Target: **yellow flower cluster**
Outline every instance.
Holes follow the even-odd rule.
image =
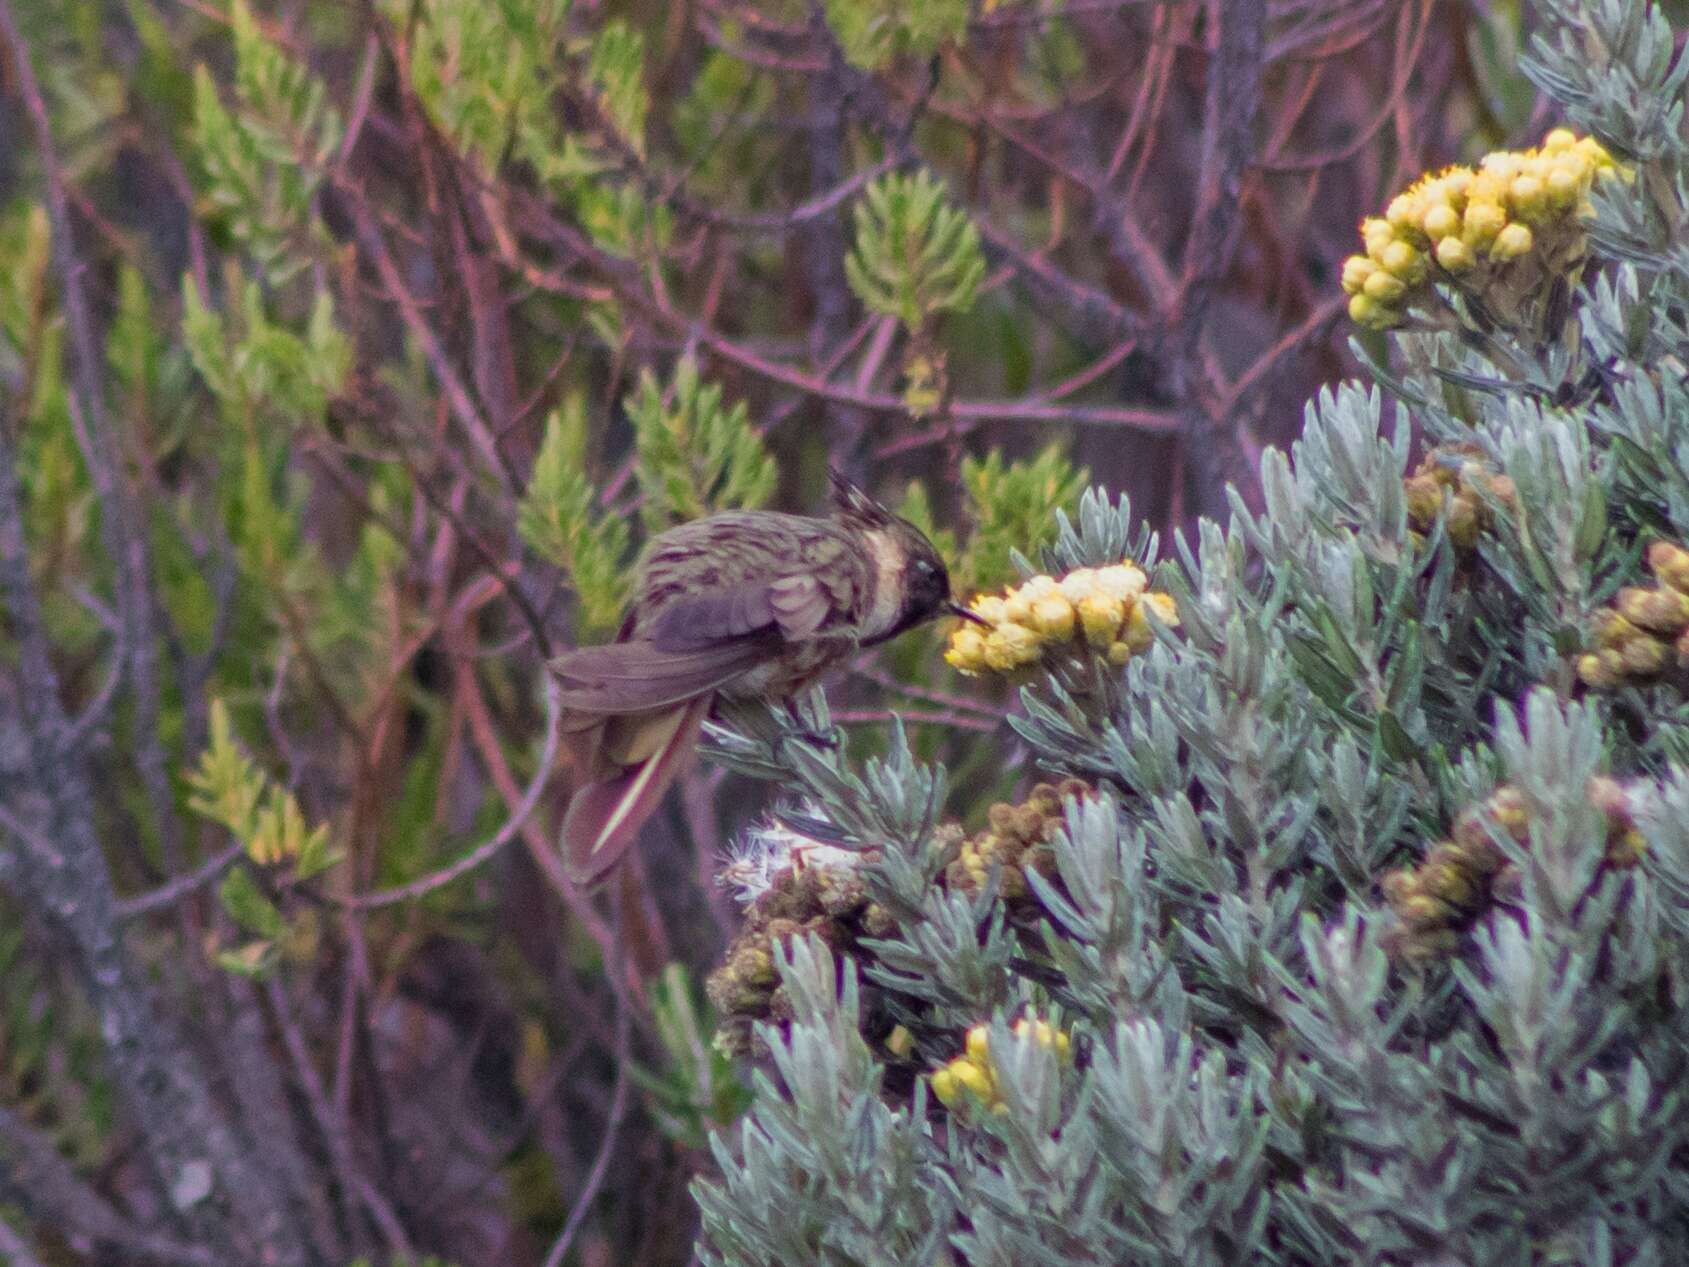
[[[1058,579],[1039,574],[999,595],[981,595],[970,604],[970,610],[986,622],[989,628],[962,622],[952,633],[945,660],[963,673],[1008,673],[1037,663],[1050,650],[1089,647],[1119,666],[1148,648],[1154,640],[1147,613],[1151,608],[1164,624],[1177,625],[1177,610],[1170,595],[1147,591],[1147,578],[1142,569],[1130,561],[1099,568],[1079,568]]]
[[[930,1080],[934,1095],[949,1108],[955,1109],[971,1101],[1002,1115],[1008,1110],[999,1089],[995,1065],[990,1054],[990,1029],[984,1024],[971,1028],[966,1036],[964,1053],[931,1073]],[[1013,1033],[1019,1041],[1034,1041],[1065,1059],[1071,1054],[1071,1041],[1068,1034],[1035,1017],[1023,1017],[1014,1024]]]
[[[1374,328],[1392,327],[1431,281],[1463,276],[1477,290],[1487,289],[1495,274],[1512,262],[1535,254],[1550,271],[1562,270],[1583,255],[1582,218],[1588,214],[1587,194],[1597,178],[1626,174],[1599,142],[1559,127],[1547,135],[1539,149],[1495,152],[1485,157],[1477,168],[1457,165],[1424,177],[1392,201],[1383,216],[1364,219],[1360,229],[1366,251],[1345,260],[1341,287],[1350,297],[1349,314],[1357,323]]]
[[[1653,587],[1628,587],[1621,589],[1614,603],[1599,615],[1596,631],[1596,649],[1581,656],[1576,665],[1580,677],[1589,687],[1608,688],[1629,680],[1649,679],[1674,668],[1689,668],[1689,550],[1672,542],[1656,541],[1648,550],[1647,563],[1657,582]]]
[[[1018,901],[1030,894],[1025,871],[1034,869],[1047,878],[1054,873],[1053,855],[1046,846],[1063,823],[1063,804],[1066,799],[1092,795],[1091,787],[1079,779],[1068,779],[1057,785],[1041,783],[1033,787],[1026,800],[1018,806],[1000,802],[989,807],[987,829],[960,842],[957,855],[946,867],[945,881],[952,890],[976,894],[986,886],[993,866],[999,868],[999,893],[1006,902]]]
[[[1516,499],[1513,481],[1507,476],[1493,474],[1485,464],[1483,451],[1474,445],[1455,445],[1429,450],[1416,471],[1404,480],[1405,505],[1410,526],[1417,533],[1429,533],[1448,498],[1446,530],[1452,543],[1461,550],[1470,550],[1491,521],[1491,506],[1484,493],[1509,505]]]
[[[1390,872],[1382,880],[1382,889],[1398,920],[1391,938],[1391,949],[1400,960],[1421,961],[1446,957],[1457,949],[1460,931],[1491,906],[1516,900],[1520,883],[1519,872],[1493,840],[1492,831],[1502,833],[1524,848],[1530,845],[1532,826],[1528,803],[1517,788],[1505,784],[1483,802],[1458,816],[1449,839],[1435,843],[1419,865]],[[1637,865],[1646,846],[1637,824],[1636,808],[1625,786],[1607,775],[1590,779],[1586,795],[1608,820],[1604,868],[1621,870]]]

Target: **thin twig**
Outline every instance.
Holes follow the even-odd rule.
[[[313,1063],[303,1035],[292,1013],[286,993],[278,981],[271,979],[267,984],[267,995],[285,1046],[312,1116],[328,1147],[332,1161],[342,1184],[356,1192],[386,1243],[390,1253],[409,1259],[413,1252],[404,1228],[395,1210],[359,1167],[352,1146],[348,1124],[332,1108],[320,1074]]]
[[[126,1262],[158,1262],[196,1267],[211,1267],[219,1261],[214,1252],[135,1225],[76,1173],[74,1166],[60,1154],[50,1138],[10,1108],[0,1104],[0,1203],[20,1205],[32,1219],[62,1234],[85,1239],[118,1255]],[[4,1257],[11,1250],[0,1242],[0,1261],[20,1261]]]
[[[194,870],[186,873],[144,894],[129,898],[120,898],[115,905],[115,915],[121,921],[127,921],[158,910],[167,908],[216,879],[245,852],[245,843],[237,841]]]
[[[29,1246],[15,1230],[5,1220],[0,1220],[0,1259],[8,1263],[12,1267],[44,1267],[42,1260],[35,1256]]]
[[[614,1061],[617,1073],[603,1136],[591,1170],[563,1228],[544,1261],[544,1267],[560,1267],[603,1184],[628,1104],[630,1085],[630,1004],[618,991],[615,1056]]]
[[[522,829],[538,803],[555,762],[558,744],[561,690],[555,679],[548,674],[545,679],[546,699],[545,735],[536,771],[520,801],[514,808],[506,822],[494,836],[452,864],[402,886],[341,899],[344,905],[357,909],[371,909],[416,899],[445,886],[478,867],[501,851]]]

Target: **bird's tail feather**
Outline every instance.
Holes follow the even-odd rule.
[[[567,808],[561,831],[562,851],[572,878],[583,885],[594,882],[613,868],[636,838],[640,829],[658,808],[668,788],[691,761],[712,697],[704,694],[645,724],[645,741],[653,748],[648,756],[576,791]]]

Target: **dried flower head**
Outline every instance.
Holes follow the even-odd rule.
[[[1449,839],[1435,843],[1417,865],[1385,874],[1380,886],[1397,919],[1390,944],[1397,958],[1415,963],[1448,957],[1458,949],[1460,934],[1489,909],[1518,902],[1521,876],[1497,839],[1510,840],[1524,851],[1531,849],[1533,829],[1530,806],[1519,788],[1505,784],[1486,799],[1457,816]],[[1637,824],[1637,792],[1608,775],[1590,779],[1586,795],[1607,821],[1602,871],[1625,870],[1638,864],[1646,844]]]
[[[1622,588],[1613,603],[1595,615],[1592,644],[1575,662],[1579,677],[1589,687],[1601,689],[1654,678],[1675,670],[1689,669],[1689,549],[1668,541],[1655,541],[1647,552],[1647,567],[1655,578],[1655,585]]]

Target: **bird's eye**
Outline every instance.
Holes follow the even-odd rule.
[[[914,564],[914,568],[917,573],[923,577],[930,577],[934,574],[932,566],[927,560],[916,560]]]

